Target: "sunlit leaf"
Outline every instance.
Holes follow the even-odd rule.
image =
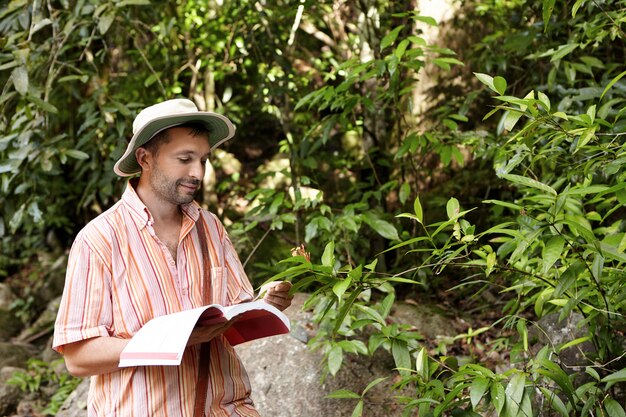
[[[613,85],[626,75],[626,71],[624,71],[612,79],[609,83],[605,88],[600,97],[601,100],[604,96]]]
[[[341,367],[343,360],[343,351],[341,347],[335,344],[330,351],[328,357],[328,367],[330,372],[334,377],[338,371]]]
[[[324,251],[322,255],[321,260],[323,265],[329,267],[334,267],[335,259],[334,253],[334,249],[335,245],[333,241],[330,241],[330,242],[326,244]]]
[[[500,95],[504,95],[506,91],[507,86],[507,82],[506,79],[500,76],[497,76],[493,78],[493,84],[494,88]]]
[[[460,210],[460,205],[458,199],[457,199],[453,197],[447,201],[446,208],[448,219],[454,219],[458,217]]]
[[[501,177],[516,184],[529,187],[535,188],[549,193],[555,196],[557,195],[557,192],[550,186],[533,179],[513,174],[502,174]]]
[[[363,221],[367,224],[373,229],[380,235],[385,238],[389,240],[399,240],[398,232],[394,225],[378,217],[374,213],[370,212],[365,212],[362,216]]]
[[[470,387],[470,399],[473,409],[476,409],[484,395],[488,391],[490,384],[490,380],[483,378],[475,378]]]
[[[29,77],[28,72],[25,66],[20,66],[13,69],[12,74],[12,78],[14,86],[16,90],[19,94],[24,95],[27,93],[29,84]]]
[[[626,413],[623,407],[615,400],[611,398],[606,398],[603,404],[608,416],[613,417],[626,417]]]
[[[544,25],[547,30],[548,23],[552,14],[555,4],[555,0],[543,0],[542,14],[543,20]]]
[[[404,25],[399,25],[401,26],[396,27],[384,36],[382,40],[380,45],[380,49],[383,50],[394,43],[400,32],[404,27]]]
[[[364,401],[362,400],[363,399],[359,400],[353,411],[351,415],[351,417],[358,417],[362,416],[363,412],[364,405]]]
[[[349,275],[348,277],[344,279],[339,281],[333,285],[332,291],[337,297],[340,301],[347,288],[351,285],[352,279]]]
[[[392,353],[395,363],[397,369],[400,374],[406,376],[410,375],[411,365],[411,360],[409,351],[406,342],[395,338],[392,342]]]
[[[558,259],[560,258],[564,248],[565,240],[562,236],[554,236],[547,241],[542,251],[543,266],[542,271],[545,275],[549,271]]]

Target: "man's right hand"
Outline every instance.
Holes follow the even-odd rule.
[[[191,346],[196,344],[203,343],[207,342],[224,333],[236,320],[232,320],[228,322],[219,323],[204,325],[200,322],[193,330],[187,343],[187,346]]]

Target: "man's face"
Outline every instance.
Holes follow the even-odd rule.
[[[199,187],[204,176],[210,148],[207,136],[202,135],[192,136],[190,128],[182,127],[169,128],[168,135],[169,139],[161,143],[156,153],[150,153],[151,162],[149,170],[144,170],[143,175],[148,175],[149,184],[157,197],[166,202],[177,205],[190,203]]]

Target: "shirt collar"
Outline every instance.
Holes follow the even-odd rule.
[[[121,198],[122,202],[128,209],[133,219],[140,228],[143,228],[149,225],[151,226],[153,222],[152,216],[147,208],[136,192],[135,187],[137,183],[137,179],[133,179],[128,182],[126,188]],[[199,218],[201,209],[197,202],[193,201],[190,203],[181,205],[181,209],[184,215],[194,222],[196,222]]]

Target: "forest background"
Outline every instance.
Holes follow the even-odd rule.
[[[200,201],[224,220],[255,287],[274,278],[292,280],[297,291],[307,291],[321,329],[310,345],[324,352],[327,371],[335,375],[347,355],[370,355],[380,348],[391,352],[397,367],[389,377],[413,394],[398,397],[407,415],[502,416],[624,416],[626,305],[625,136],[626,2],[606,0],[519,0],[449,1],[450,18],[440,23],[419,7],[434,2],[267,0],[161,2],[145,0],[12,0],[0,8],[0,197],[0,280],[9,283],[20,296],[13,309],[27,324],[42,308],[35,295],[53,265],[63,264],[74,236],[84,224],[116,201],[125,185],[111,170],[130,138],[132,121],[139,109],[163,99],[188,96],[203,110],[225,113],[237,124],[237,137],[211,156],[212,172]],[[437,345],[387,318],[396,301],[407,298],[446,305],[450,312],[484,324]],[[575,321],[578,336],[534,351],[531,329],[538,320],[551,315],[562,321]],[[380,382],[378,378],[363,392],[338,391],[333,396],[355,402],[354,416],[361,415],[367,390]],[[559,355],[566,349],[579,349],[585,361],[572,368]],[[485,359],[490,352],[500,353],[502,373]]]

